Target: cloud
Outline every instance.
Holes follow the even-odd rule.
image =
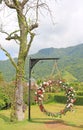
[[[55,23],[55,25],[52,25],[52,24],[48,18],[47,17],[47,21],[44,22],[44,19],[42,25],[40,25],[40,30],[39,28],[40,34],[41,35],[37,37],[37,41],[36,42],[35,40],[36,44],[32,44],[32,52],[36,50],[43,48],[52,47],[50,46],[58,48],[62,47],[66,47],[76,45],[81,43],[82,41],[83,43],[83,0],[61,0],[63,1],[59,1],[55,4],[57,5],[52,5],[56,7],[54,8],[53,6],[53,12],[54,18],[53,16]],[[35,50],[34,49],[35,47]]]

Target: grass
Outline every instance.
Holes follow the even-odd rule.
[[[11,123],[9,119],[10,111],[11,110],[4,110],[0,111],[0,130],[52,130],[50,129],[59,130],[83,130],[83,115],[82,110],[83,112],[83,106],[75,106],[75,112],[69,112],[65,115],[67,116],[62,116],[62,118],[61,119],[57,118],[57,119],[50,117],[46,116],[45,114],[40,111],[37,105],[33,105],[35,106],[31,106],[31,121],[29,122],[27,118],[28,113],[26,110],[25,116],[25,120],[21,122],[13,123]],[[61,109],[63,109],[64,105],[60,104],[56,104],[52,103],[50,104],[46,104],[45,106],[48,111],[58,112]]]

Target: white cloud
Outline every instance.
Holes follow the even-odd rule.
[[[54,19],[56,24],[55,23],[54,27],[50,21],[44,22],[44,20],[42,26],[40,26],[40,36],[36,38],[38,39],[37,40],[35,46],[34,45],[33,43],[31,50],[32,48],[32,51],[38,50],[38,49],[46,47],[56,47],[56,48],[72,46],[77,44],[81,44],[79,43],[83,42],[83,0],[61,0],[63,1],[59,1],[55,4],[57,5],[52,5],[55,6],[55,9],[53,8]],[[35,50],[34,49],[35,47]]]

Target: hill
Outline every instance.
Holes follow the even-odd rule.
[[[61,59],[58,61],[58,65],[60,72],[64,78],[66,75],[66,79],[68,77],[72,77],[71,80],[76,80],[83,81],[83,44],[81,44],[76,46],[71,47],[56,49],[58,48],[48,48],[42,49],[35,54],[28,56],[30,57],[37,58],[54,57],[58,57]],[[36,66],[35,65],[32,72],[32,76],[36,78],[40,78],[41,76],[41,78],[50,76],[51,73],[53,68],[54,64],[55,61],[41,61],[37,63]],[[15,70],[11,64],[9,60],[5,60],[7,61],[0,61],[0,72],[2,72],[6,80],[9,81],[13,79],[15,75]],[[29,70],[28,63],[28,59],[30,58],[27,58],[26,65],[25,70],[26,68],[26,75],[28,78],[28,71],[29,73],[28,68]],[[54,72],[55,74],[59,73],[59,71],[58,73],[55,67],[55,72]],[[68,76],[69,75],[71,76]]]

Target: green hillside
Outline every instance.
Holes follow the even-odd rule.
[[[76,46],[65,48],[59,48],[61,49],[53,48],[46,48],[41,50],[37,53],[29,56],[30,57],[38,58],[43,57],[43,58],[48,57],[58,57],[61,59],[58,61],[58,65],[60,73],[59,75],[57,71],[55,67],[54,75],[56,75],[60,76],[60,75],[65,78],[69,80],[69,81],[72,80],[76,80],[83,81],[83,44],[81,44]],[[41,61],[37,63],[34,67],[32,71],[32,75],[33,77],[38,79],[39,78],[45,78],[50,77],[54,64],[55,61]],[[2,72],[6,80],[9,81],[13,79],[14,79],[15,75],[15,70],[11,64],[9,60],[5,60],[7,61],[0,61],[0,72]],[[28,79],[29,66],[28,68],[28,59],[30,58],[27,58],[26,65],[25,70],[26,68],[26,75]]]
[[[78,80],[72,75],[72,74],[67,71],[63,71],[62,74],[63,79],[65,79],[65,80],[70,82]]]

